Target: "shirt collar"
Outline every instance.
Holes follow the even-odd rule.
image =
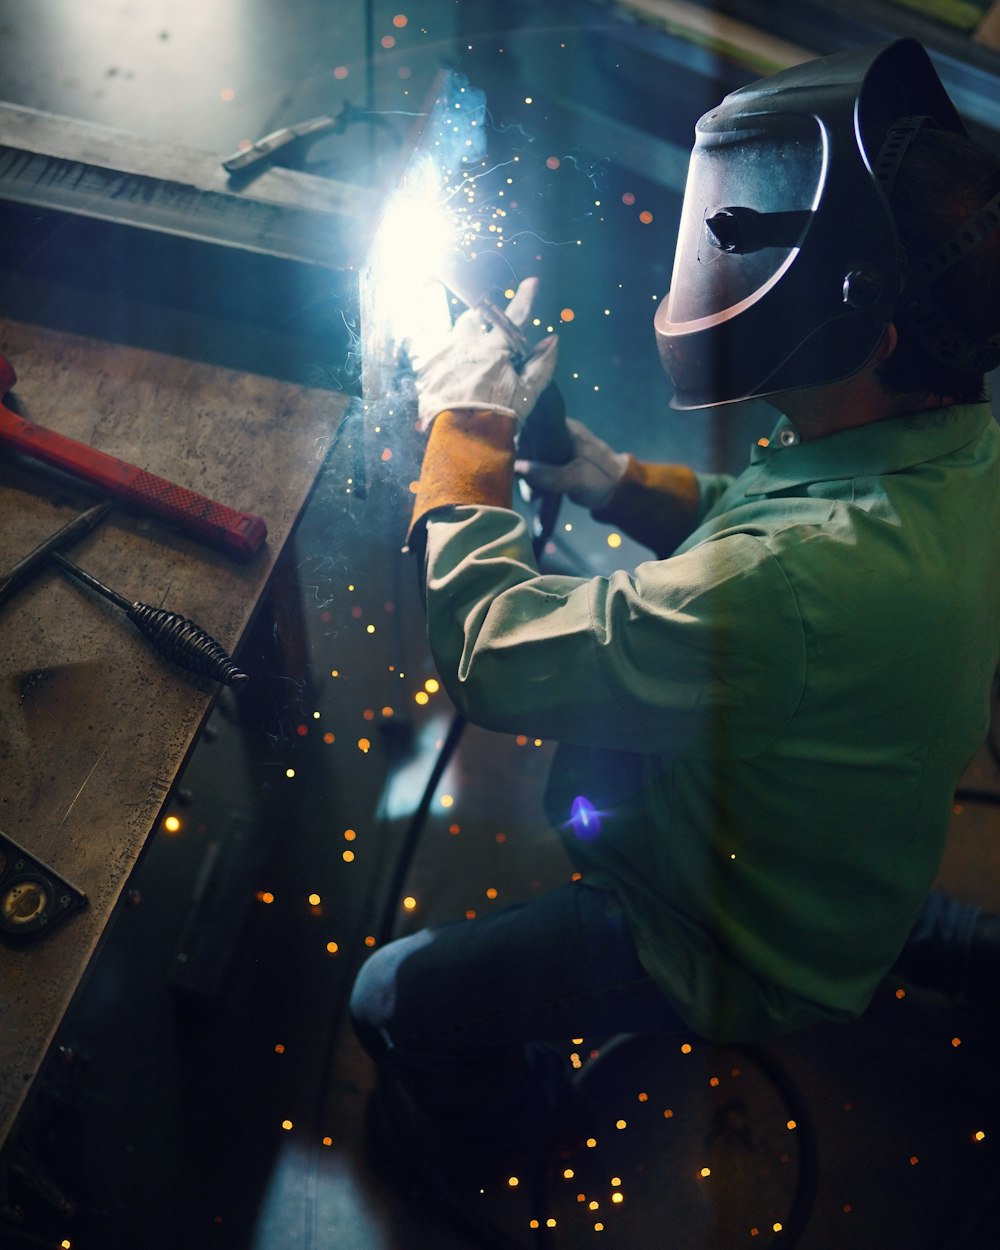
[[[878,476],[895,472],[952,453],[981,434],[993,417],[989,403],[960,405],[873,422],[817,439],[785,446],[780,441],[781,431],[792,427],[787,418],[781,417],[767,445],[757,444],[751,448],[750,466],[743,476],[746,495],[765,495],[814,482],[849,479],[860,476]]]

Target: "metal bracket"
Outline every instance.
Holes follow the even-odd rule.
[[[68,916],[86,905],[86,895],[8,836],[0,832],[0,938],[18,944],[43,936]]]

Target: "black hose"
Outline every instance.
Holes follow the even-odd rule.
[[[417,806],[414,811],[396,860],[377,931],[377,945],[382,945],[392,940],[403,889],[422,836],[434,794],[448,765],[453,757],[468,722],[461,713],[456,712],[440,749]]]
[[[436,790],[457,749],[467,724],[465,716],[456,712],[410,822],[398,855],[377,929],[378,945],[392,940],[404,885],[417,851]],[[565,403],[556,385],[552,383],[541,395],[522,433],[522,454],[551,463],[564,463],[571,457],[572,449],[565,421]],[[539,560],[555,528],[561,500],[558,494],[540,495],[532,536],[534,556]]]
[[[735,1048],[746,1055],[765,1075],[784,1102],[796,1127],[796,1136],[798,1143],[798,1180],[791,1210],[782,1230],[781,1241],[782,1247],[792,1247],[799,1241],[815,1204],[819,1173],[817,1139],[812,1118],[800,1089],[777,1059],[762,1046],[755,1044],[744,1044]]]

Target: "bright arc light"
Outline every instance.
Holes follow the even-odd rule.
[[[395,391],[401,350],[407,348],[411,365],[417,366],[440,348],[450,331],[452,306],[459,300],[470,307],[469,292],[455,288],[455,262],[474,259],[483,245],[480,229],[483,210],[476,207],[476,186],[484,167],[488,127],[485,95],[453,69],[440,77],[438,97],[424,118],[417,144],[395,193],[383,205],[380,221],[372,238],[361,278],[362,392],[370,397]],[[503,245],[494,235],[497,250]]]
[[[411,349],[427,355],[447,333],[451,325],[446,291],[436,277],[445,271],[457,245],[460,229],[435,161],[429,155],[409,171],[404,182],[387,205],[370,253],[368,278],[374,326],[397,346],[410,342]]]

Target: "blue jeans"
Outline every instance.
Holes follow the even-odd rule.
[[[916,984],[931,989],[959,995],[976,989],[979,970],[974,962],[976,954],[973,941],[976,924],[983,914],[981,907],[961,902],[944,893],[932,892],[928,897],[895,966],[895,971]],[[986,955],[992,958],[992,945]]]
[[[373,953],[359,973],[351,998],[351,1013],[360,1041],[379,1066],[381,1079],[404,1091],[407,1103],[444,1132],[493,1124],[499,1138],[514,1144],[543,1113],[558,1117],[560,1102],[570,1101],[565,1047],[571,1038],[596,1039],[622,1033],[665,1033],[695,1037],[641,966],[623,913],[612,894],[585,885],[567,884],[545,895],[479,918],[430,928],[391,943]],[[899,970],[910,979],[935,988],[964,989],[964,969],[978,908],[932,893],[905,949]],[[545,1043],[558,1043],[562,1055]]]

